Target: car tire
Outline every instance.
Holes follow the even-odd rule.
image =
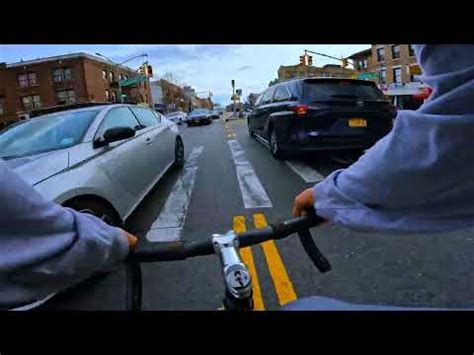
[[[287,154],[286,153],[281,147],[281,142],[277,134],[276,133],[275,129],[272,128],[270,132],[270,143],[269,141],[270,146],[270,150],[274,158],[280,160],[285,158]]]
[[[184,145],[181,139],[177,138],[175,144],[175,156],[174,163],[173,165],[178,168],[182,168],[184,166],[185,162],[185,158]]]
[[[122,227],[123,223],[117,213],[110,207],[105,203],[99,201],[95,199],[84,198],[82,199],[77,199],[65,204],[65,206],[73,209],[79,212],[88,213],[93,215],[99,218],[108,224],[114,226],[118,227]]]

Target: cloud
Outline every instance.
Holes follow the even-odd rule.
[[[247,70],[253,68],[250,66],[243,66],[239,68],[238,67],[237,71],[242,71]]]

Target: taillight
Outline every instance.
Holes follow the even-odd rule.
[[[300,104],[301,105],[296,105],[291,107],[291,109],[295,112],[297,116],[303,116],[307,114],[308,110],[308,107],[309,106]]]

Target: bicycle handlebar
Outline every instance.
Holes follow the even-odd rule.
[[[307,215],[272,224],[262,229],[258,229],[242,233],[237,235],[239,242],[239,247],[245,247],[261,243],[273,239],[277,240],[282,239],[297,232],[303,247],[315,265],[322,272],[330,271],[331,267],[327,259],[321,253],[312,239],[309,228],[314,227],[325,221],[314,213],[308,213]],[[148,245],[145,247],[140,247],[130,253],[127,261],[141,263],[148,262],[182,260],[192,257],[209,255],[215,253],[211,238],[203,240],[183,243],[184,242],[167,242]]]

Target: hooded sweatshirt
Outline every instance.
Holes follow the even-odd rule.
[[[52,294],[65,289],[91,276],[98,271],[111,269],[120,264],[128,254],[128,241],[122,230],[108,225],[98,218],[88,214],[79,213],[71,209],[63,207],[42,197],[33,187],[25,182],[0,158],[0,309],[9,309],[43,299]]]
[[[314,186],[315,207],[317,214],[335,223],[355,230],[400,233],[439,232],[474,226],[474,45],[416,45],[415,50],[416,56],[423,73],[423,81],[434,90],[429,99],[416,111],[399,111],[392,130],[348,168],[335,171],[324,180]]]

